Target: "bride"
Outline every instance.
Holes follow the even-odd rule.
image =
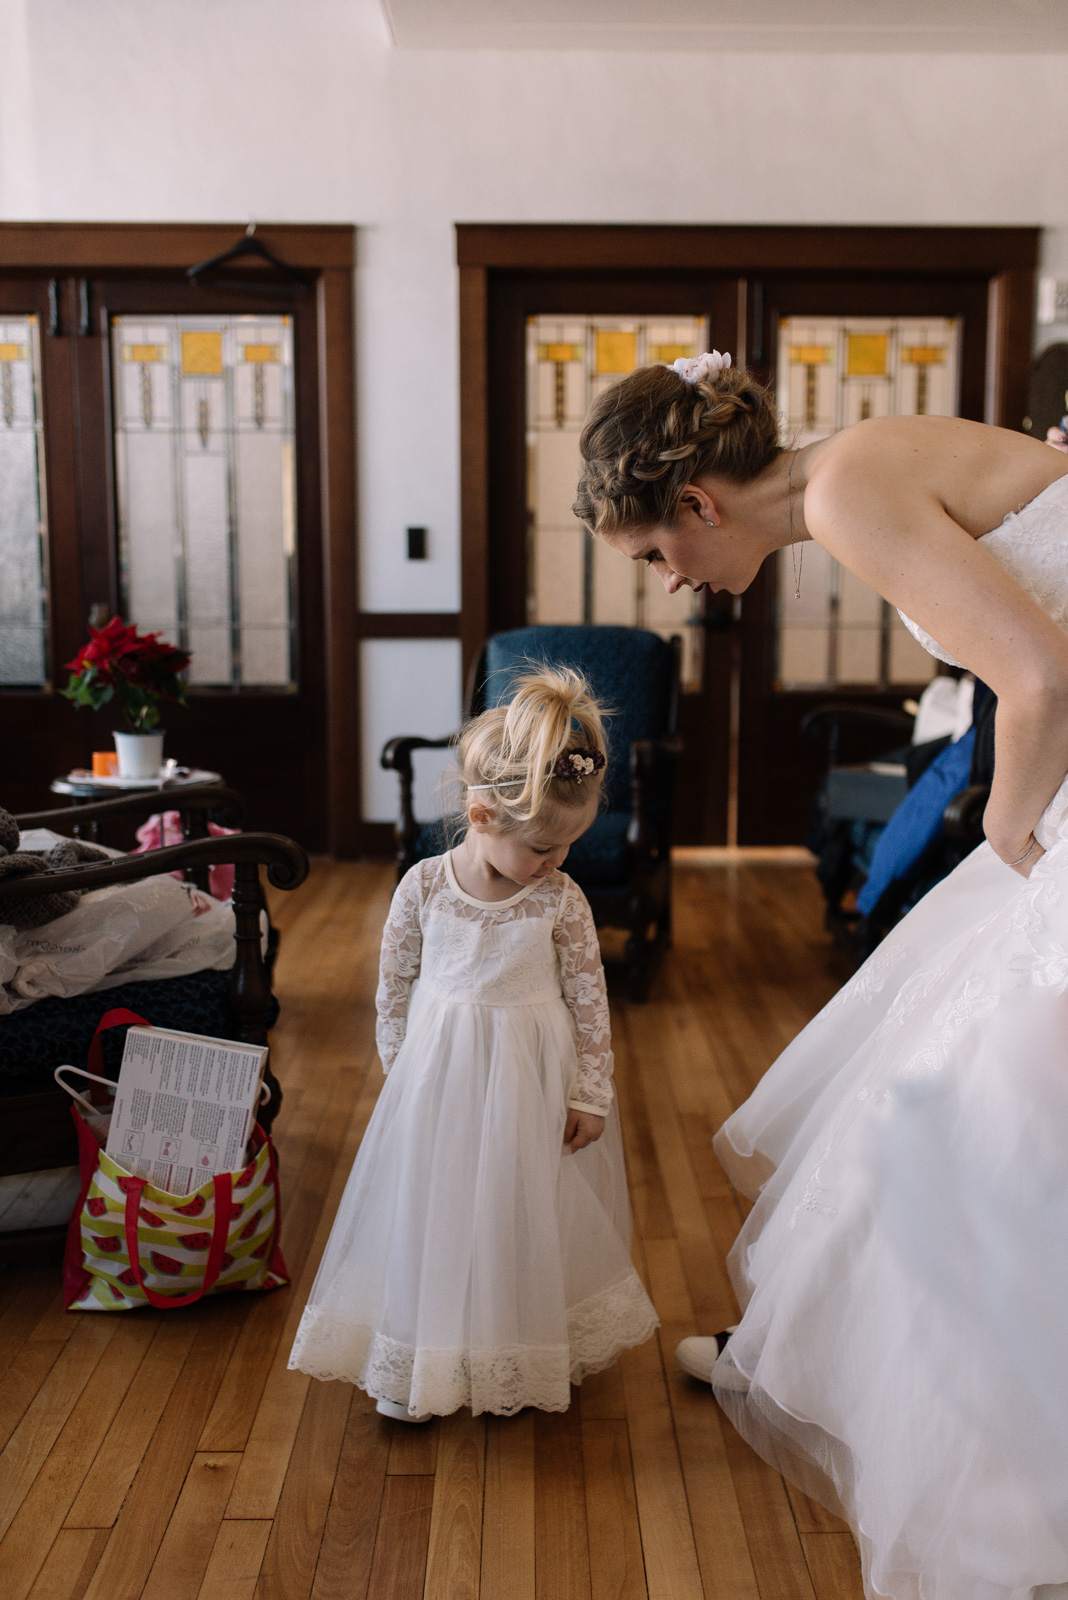
[[[901,1600],[1025,1600],[1068,1590],[1068,461],[1042,443],[1011,432],[949,417],[871,419],[795,451],[781,449],[769,393],[716,351],[694,361],[640,369],[598,397],[584,427],[577,515],[613,550],[652,565],[667,587],[743,591],[771,552],[795,543],[800,577],[805,541],[813,540],[898,608],[910,629],[933,654],[969,668],[997,692],[996,767],[981,846],[915,907],[836,997],[801,1033],[717,1135],[716,1151],[733,1182],[755,1202],[730,1257],[744,1317],[731,1335],[683,1341],[679,1360],[711,1381],[720,1404],[753,1447],[797,1484],[850,1521],[860,1543],[867,1594]]]

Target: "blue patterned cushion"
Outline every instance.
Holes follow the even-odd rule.
[[[104,1012],[124,1007],[159,1027],[225,1038],[240,1038],[236,1019],[227,999],[231,972],[206,970],[185,976],[145,982],[132,982],[68,999],[46,998],[0,1019],[0,1096],[34,1093],[54,1087],[52,1072],[57,1065],[68,1064],[84,1067],[91,1039]],[[118,1026],[102,1036],[105,1068],[110,1076],[117,1072],[127,1028]],[[273,999],[267,1025],[272,1026],[279,1013],[278,1001]]]
[[[631,865],[631,855],[626,836],[630,820],[628,812],[608,812],[600,814],[584,835],[572,845],[562,869],[583,888],[611,885],[627,878]]]
[[[575,626],[538,625],[497,634],[489,639],[486,651],[487,678],[485,695],[487,708],[508,700],[513,679],[529,664],[543,662],[574,667],[588,679],[595,696],[615,713],[608,719],[609,759],[605,783],[609,811],[629,811],[629,752],[633,741],[661,737],[667,730],[672,683],[672,649],[668,642],[649,630],[620,626],[599,625]]]

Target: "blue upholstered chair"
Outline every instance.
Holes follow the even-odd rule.
[[[613,711],[608,723],[609,757],[605,780],[606,805],[586,834],[571,849],[564,867],[586,893],[598,925],[628,929],[626,952],[629,995],[636,1000],[645,999],[656,958],[671,937],[670,848],[680,650],[678,639],[666,641],[653,632],[624,626],[537,625],[497,634],[488,639],[471,676],[465,712],[467,719],[508,699],[513,679],[534,661],[572,666],[586,676],[597,698]],[[414,816],[412,754],[420,749],[448,747],[458,736],[435,740],[403,735],[389,741],[382,751],[381,766],[399,773],[400,813],[396,829],[398,877],[419,859],[442,853],[449,845],[443,822],[421,823]]]

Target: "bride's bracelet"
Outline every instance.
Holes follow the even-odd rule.
[[[1027,850],[1019,857],[1014,860],[1004,863],[1012,868],[1022,863],[1038,848],[1038,839],[1032,835],[1032,841]]]

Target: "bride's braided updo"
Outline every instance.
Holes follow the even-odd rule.
[[[691,384],[669,366],[643,366],[597,396],[579,436],[583,465],[573,512],[595,534],[653,526],[674,527],[685,486],[703,473],[743,483],[757,475],[779,455],[778,420],[769,390],[742,368],[727,368]]]

